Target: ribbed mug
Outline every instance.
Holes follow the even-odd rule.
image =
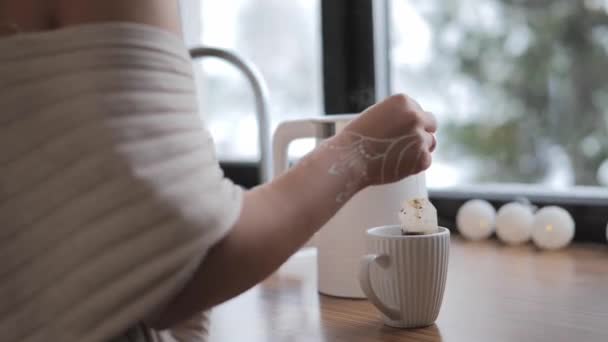
[[[360,285],[367,297],[381,313],[385,324],[389,326],[401,328],[414,328],[427,326],[433,324],[438,316],[443,298],[447,275],[449,252],[450,233],[448,229],[440,227],[437,233],[421,235],[402,235],[400,227],[395,225],[370,228],[366,233],[366,239],[368,254],[362,257],[360,275]]]

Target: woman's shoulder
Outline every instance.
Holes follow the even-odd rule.
[[[93,0],[89,1],[73,0],[55,0],[56,2],[54,18],[57,25],[61,28],[78,25],[114,22],[122,22],[142,24],[159,28],[181,36],[181,23],[179,13],[179,5],[178,0]]]
[[[91,0],[87,1],[75,0],[46,0],[54,4],[50,13],[53,24],[48,27],[27,25],[28,18],[8,15],[13,21],[14,33],[0,35],[0,61],[21,61],[63,51],[78,51],[96,47],[101,48],[112,45],[130,46],[134,48],[152,45],[157,48],[167,50],[183,59],[190,59],[181,36],[181,24],[178,0]],[[19,5],[9,8],[13,12],[19,9]],[[0,7],[0,18],[6,14]],[[46,7],[41,5],[38,9],[42,12]]]
[[[6,0],[0,2],[0,38],[9,38],[15,33],[43,33],[79,26],[95,24],[103,24],[116,22],[142,24],[164,30],[181,37],[181,21],[179,15],[179,0],[91,0],[87,1],[77,0]]]

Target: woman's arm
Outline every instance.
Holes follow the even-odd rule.
[[[344,203],[336,200],[339,193],[343,193],[349,184],[356,184],[354,191],[349,192],[348,197],[368,185],[391,182],[421,171],[431,165],[430,153],[434,148],[434,140],[431,134],[436,128],[432,115],[423,112],[417,104],[403,95],[398,95],[372,107],[345,129],[346,133],[334,137],[323,147],[318,148],[288,172],[270,183],[256,188],[246,193],[242,212],[235,226],[225,238],[212,248],[186,287],[153,324],[157,328],[162,329],[189,317],[198,311],[212,307],[245,291],[267,277],[304,244]],[[328,146],[343,147],[348,146],[361,135],[393,141],[396,143],[370,141],[366,146],[369,151],[386,154],[386,160],[368,161],[362,156],[339,174],[329,173],[330,169],[350,151]],[[393,151],[382,151],[392,145]]]
[[[267,277],[306,242],[341,206],[345,201],[365,186],[395,181],[426,169],[431,163],[430,153],[433,149],[434,139],[430,133],[436,129],[433,117],[422,110],[416,102],[403,95],[398,94],[370,108],[346,128],[344,132],[329,141],[329,146],[318,148],[287,173],[268,184],[261,186],[246,193],[241,214],[236,224],[224,239],[212,248],[182,292],[151,323],[157,328],[168,328],[175,324],[241,293]],[[128,21],[157,26],[179,34],[180,25],[177,0],[55,0],[57,5],[57,17],[61,27],[91,22]],[[368,152],[383,157],[370,160],[347,147],[364,138],[368,139],[364,145]],[[345,154],[357,157],[342,165],[335,164],[345,160]],[[345,195],[338,201],[339,193]]]

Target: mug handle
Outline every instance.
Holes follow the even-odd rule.
[[[361,288],[369,300],[385,315],[392,320],[399,320],[401,317],[399,310],[391,308],[383,303],[381,299],[376,294],[372,287],[370,273],[371,264],[376,263],[383,268],[387,268],[389,264],[389,256],[387,255],[369,254],[362,257],[359,278]]]

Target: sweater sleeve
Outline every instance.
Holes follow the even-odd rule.
[[[217,161],[211,136],[200,119],[191,64],[187,51],[179,40],[160,30],[133,24],[97,24],[6,41],[0,53],[0,88],[5,89],[0,96],[0,190],[0,217],[3,223],[0,229],[0,334],[6,341],[81,341],[104,342],[120,334],[158,309],[182,289],[210,248],[230,230],[240,214],[242,189],[225,179]]]

